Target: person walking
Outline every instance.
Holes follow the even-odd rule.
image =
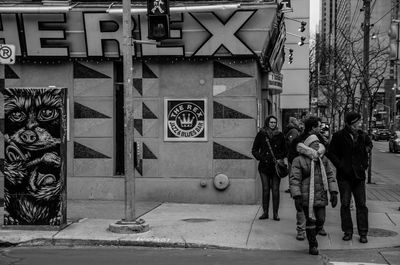
[[[268,116],[265,120],[264,126],[257,134],[253,142],[252,151],[253,156],[259,161],[258,168],[262,185],[262,203],[263,213],[258,219],[269,219],[269,208],[270,194],[272,190],[272,194],[273,220],[278,221],[280,220],[278,213],[280,197],[279,189],[280,185],[280,178],[277,174],[275,168],[274,155],[278,163],[284,163],[284,159],[287,155],[287,151],[283,133],[278,129],[277,122],[277,118],[274,116]],[[269,146],[269,144],[273,153],[272,155]]]
[[[362,123],[360,114],[355,112],[349,112],[345,114],[345,125],[343,129],[333,134],[327,155],[337,170],[337,177],[340,195],[341,207],[340,211],[341,221],[341,228],[344,233],[343,240],[346,241],[352,240],[353,232],[353,225],[350,208],[350,203],[352,194],[355,202],[356,212],[357,228],[359,236],[359,242],[364,243],[368,242],[367,236],[368,232],[368,209],[366,205],[366,189],[365,182],[366,176],[365,171],[368,167],[368,157],[373,146],[371,140],[367,134],[361,130]]]
[[[303,133],[293,140],[288,150],[288,162],[290,166],[293,160],[293,159],[299,155],[300,153],[307,156],[312,159],[315,159],[325,154],[326,147],[320,143],[325,141],[320,135],[320,130],[321,122],[319,118],[314,116],[309,116],[304,122],[304,129]],[[296,228],[297,232],[296,239],[300,241],[305,240],[306,224],[306,217],[301,207],[296,210]],[[303,143],[306,138],[313,134],[319,136],[320,146],[317,152],[316,150],[309,148],[302,148],[298,149],[300,143]],[[323,227],[317,232],[322,236],[326,236],[327,234]],[[292,176],[289,173],[289,183]]]
[[[319,254],[316,236],[323,227],[325,220],[326,213],[325,208],[328,203],[327,191],[330,191],[330,199],[333,209],[337,204],[337,197],[338,189],[334,172],[329,161],[325,156],[317,157],[313,159],[305,155],[300,155],[293,160],[290,181],[290,185],[291,193],[295,202],[296,210],[304,212],[306,219],[306,233],[309,246],[309,254],[314,255]],[[318,138],[314,133],[304,140],[304,146],[311,147],[314,151],[318,152],[320,145]]]

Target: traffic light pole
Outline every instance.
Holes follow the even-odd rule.
[[[133,88],[132,84],[133,72],[132,49],[132,34],[131,30],[132,26],[131,14],[130,7],[131,9],[131,4],[130,0],[123,0],[123,23],[122,27],[123,31],[123,45],[122,49],[123,59],[124,94],[124,154],[125,176],[125,220],[130,222],[135,220],[135,185],[134,158],[133,147],[134,143],[133,114],[134,110],[133,101]]]
[[[133,80],[132,37],[132,25],[131,4],[131,0],[123,0],[123,45],[122,49],[123,59],[124,95],[124,146],[125,186],[125,218],[109,226],[110,231],[118,233],[141,233],[149,230],[149,227],[143,219],[137,220],[136,218],[135,205],[135,183],[134,160],[134,121],[133,86],[132,82]]]
[[[363,45],[363,78],[362,101],[363,130],[368,129],[368,134],[370,135],[372,129],[367,126],[368,122],[368,98],[369,92],[368,94],[369,84],[369,57],[370,23],[370,0],[364,0],[364,19],[363,28],[364,32]],[[371,166],[372,156],[370,152],[369,157],[369,163],[367,183],[370,184],[371,182]]]

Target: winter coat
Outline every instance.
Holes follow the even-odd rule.
[[[310,179],[311,173],[311,160],[308,156],[300,155],[295,158],[292,163],[291,172],[289,179],[290,190],[293,197],[301,196],[302,200],[303,206],[308,206],[309,204]],[[314,207],[320,207],[328,205],[328,199],[327,192],[324,188],[322,177],[321,168],[319,161],[315,161],[314,182]],[[327,177],[328,189],[330,193],[338,193],[338,188],[334,172],[329,160],[324,156],[321,158],[323,163]]]
[[[266,174],[276,174],[274,161],[266,141],[267,134],[265,129],[261,129],[257,134],[254,140],[252,148],[252,153],[256,160],[260,161],[258,166],[258,170]],[[286,158],[287,152],[286,145],[283,133],[279,131],[275,131],[272,136],[269,140],[272,150],[277,160]]]
[[[285,129],[284,133],[285,135],[285,139],[288,146],[291,144],[294,139],[298,137],[301,133],[301,131],[299,127],[293,124],[289,123]]]
[[[333,134],[327,155],[336,168],[337,172],[337,180],[365,180],[366,176],[365,171],[368,167],[368,152],[373,148],[372,142],[367,134],[361,131],[357,131],[357,140],[353,141],[349,128],[345,126],[345,128]]]

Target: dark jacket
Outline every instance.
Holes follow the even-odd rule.
[[[273,158],[269,149],[266,141],[267,135],[265,129],[261,129],[257,134],[254,140],[252,148],[252,153],[255,158],[259,161],[258,170],[267,174],[275,173],[274,163]],[[287,153],[286,145],[283,133],[277,130],[269,141],[276,159],[278,160],[286,157]]]
[[[286,143],[287,143],[287,147],[289,147],[293,140],[297,138],[301,133],[301,131],[299,127],[293,124],[289,123],[285,129],[284,131]]]
[[[366,176],[365,171],[368,167],[368,154],[372,147],[372,142],[367,134],[361,131],[357,131],[357,137],[356,141],[353,141],[349,128],[346,126],[345,128],[333,134],[328,151],[327,156],[337,169],[337,180],[365,180]]]

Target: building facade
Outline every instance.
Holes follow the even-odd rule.
[[[172,11],[179,6],[171,2],[171,38],[156,45],[137,43],[132,45],[133,63],[135,159],[136,200],[211,203],[255,203],[261,194],[256,162],[250,153],[253,139],[266,116],[279,112],[279,93],[283,90],[279,72],[284,61],[283,44],[285,39],[283,18],[275,1],[261,1],[222,2],[210,4],[206,1],[201,5],[203,12],[195,12],[196,2],[185,3],[186,12]],[[1,87],[46,87],[51,86],[67,88],[69,112],[67,152],[67,190],[69,199],[124,200],[124,100],[123,67],[121,58],[122,42],[122,6],[108,3],[29,3],[23,2],[19,5],[1,5],[0,10],[1,19],[0,38],[4,44],[15,45],[16,63],[0,65]],[[147,19],[145,2],[132,6],[133,39],[147,41]]]

